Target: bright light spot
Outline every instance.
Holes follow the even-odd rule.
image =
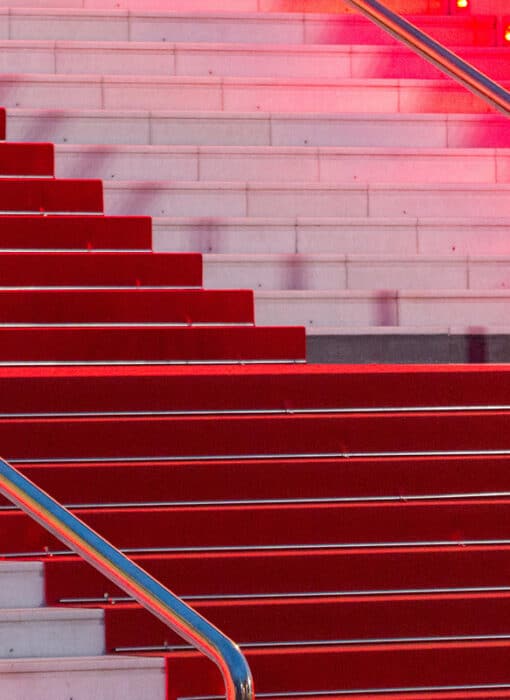
[[[509,25],[505,28],[504,37],[505,41],[510,42],[510,25]]]
[[[463,9],[467,8],[469,4],[469,0],[457,0],[457,7],[461,9]]]

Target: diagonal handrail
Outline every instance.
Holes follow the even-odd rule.
[[[395,38],[409,47],[431,63],[506,116],[510,118],[510,92],[466,61],[435,40],[406,19],[391,10],[378,0],[344,0],[348,4],[359,11]]]
[[[16,505],[132,597],[192,645],[211,659],[220,668],[225,684],[227,700],[254,700],[253,683],[250,669],[244,656],[236,644],[203,617],[112,545],[9,464],[0,458],[0,493]]]

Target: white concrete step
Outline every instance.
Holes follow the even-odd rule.
[[[431,255],[505,255],[509,252],[508,237],[508,219],[486,218],[457,219],[407,218],[259,218],[154,218],[153,223],[153,248],[160,251],[194,251],[217,254],[291,254],[315,255],[319,254],[342,255],[352,254]]]
[[[166,12],[186,11],[201,12],[221,11],[248,12],[321,12],[341,13],[352,11],[340,0],[0,0],[0,7],[64,8],[154,10]],[[388,6],[399,12],[417,14],[449,14],[448,0],[386,0]]]
[[[405,181],[420,183],[505,183],[510,181],[510,149],[381,149],[292,147],[126,146],[58,145],[56,151],[56,174],[60,177],[87,177],[118,180],[236,181],[265,182],[274,180],[275,173],[279,173],[281,182],[368,183]]]
[[[124,42],[35,41],[11,40],[0,42],[0,71],[12,73],[96,74],[208,76],[206,75],[284,78],[405,78],[436,79],[442,77],[441,73],[415,53],[400,47],[332,45],[236,44]],[[461,48],[457,53],[493,78],[500,80],[510,79],[510,66],[508,60],[508,48]]]
[[[394,289],[417,290],[430,289],[510,289],[510,257],[470,257],[454,254],[446,256],[406,255],[323,255],[317,254],[229,255],[205,254],[204,259],[204,286],[208,288],[237,288],[244,287],[268,290],[322,290],[360,289],[369,290]]]
[[[0,609],[27,607],[36,608],[44,605],[44,573],[43,564],[39,562],[0,562]]]
[[[486,103],[453,81],[440,80],[382,79],[297,79],[160,76],[151,76],[20,74],[2,74],[0,78],[0,99],[5,107],[17,107],[46,109],[55,107],[55,93],[59,94],[59,104],[68,109],[94,109],[129,110],[135,107],[151,110],[250,112],[265,111],[293,113],[365,112],[378,113],[486,113],[491,109]]]
[[[164,659],[155,657],[127,656],[106,656],[98,657],[35,659],[14,659],[0,660],[0,685],[2,697],[12,700],[71,700],[147,700],[164,700],[166,693]]]
[[[0,39],[44,39],[90,41],[146,41],[236,43],[346,44],[389,45],[397,42],[370,22],[357,14],[270,13],[233,11],[219,11],[196,13],[191,10],[173,12],[156,12],[138,9],[132,11],[121,9],[114,10],[59,8],[44,9],[20,8],[0,8]],[[492,17],[478,17],[475,23],[470,16],[419,16],[420,26],[438,40],[456,46],[494,46],[498,44],[495,24]]]
[[[510,147],[510,132],[507,119],[496,115],[396,114],[305,114],[273,113],[175,112],[132,110],[54,110],[9,108],[7,128],[9,140],[42,141],[83,144],[182,145],[334,146],[409,148],[433,148]]]
[[[99,609],[60,608],[43,607],[0,610],[0,658],[24,658],[88,656],[100,655],[104,653],[104,621],[103,611]],[[0,679],[0,689],[3,693],[3,687]]]
[[[110,181],[104,183],[105,213],[131,215],[137,214],[161,217],[268,217],[276,215],[280,217],[424,217],[510,217],[510,185],[448,185],[381,184],[377,185],[345,184],[262,183],[224,182],[152,182]]]
[[[457,290],[373,291],[256,291],[256,323],[265,325],[292,324],[304,325],[308,328],[325,327],[365,328],[383,326],[419,327],[429,331],[454,327],[467,329],[476,326],[494,332],[502,327],[508,328],[510,316],[510,292],[493,290]]]

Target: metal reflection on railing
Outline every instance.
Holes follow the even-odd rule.
[[[237,645],[203,617],[94,531],[5,461],[0,460],[0,493],[21,509],[74,551],[188,642],[211,659],[220,668],[225,684],[227,700],[254,700],[252,676],[247,661]]]
[[[410,22],[394,12],[377,0],[344,0],[347,4],[356,9],[398,40],[405,44],[428,61],[508,117],[510,117],[510,92],[496,82],[438,42]]]

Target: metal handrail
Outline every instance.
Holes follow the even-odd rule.
[[[483,73],[435,40],[427,34],[377,0],[344,0],[347,4],[359,11],[396,39],[405,44],[428,61],[508,117],[510,117],[510,92]]]
[[[178,597],[98,534],[5,461],[0,459],[0,490],[2,494],[108,578],[192,645],[207,656],[220,668],[225,684],[227,700],[253,700],[254,696],[252,676],[246,659],[236,644]]]

